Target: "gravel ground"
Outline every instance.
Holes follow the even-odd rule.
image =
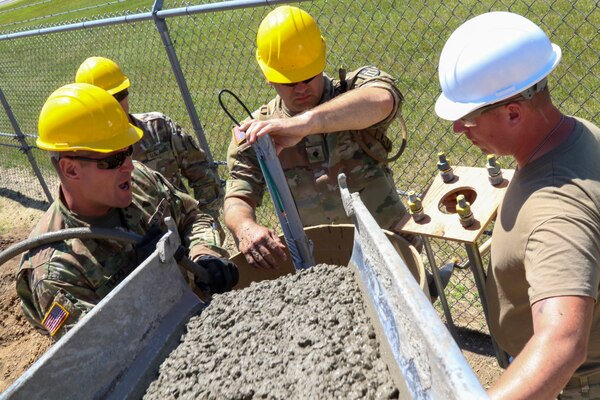
[[[399,393],[380,354],[378,342],[359,289],[351,269],[321,264],[302,273],[285,276],[276,280],[256,283],[245,289],[216,296],[202,314],[191,319],[181,343],[161,365],[158,378],[149,387],[143,399],[271,399],[304,398],[377,399],[398,398]]]

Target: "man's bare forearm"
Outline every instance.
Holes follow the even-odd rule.
[[[585,362],[591,327],[594,302],[592,298],[580,296],[561,296],[546,299],[536,302],[532,307],[532,313],[534,328],[534,334],[525,347],[494,386],[487,392],[492,399],[538,399],[555,398],[566,383],[581,363]]]
[[[277,118],[264,121],[250,120],[243,124],[240,129],[246,132],[246,137],[249,143],[253,143],[260,137],[269,134],[273,140],[278,153],[284,148],[292,147],[308,135],[365,129],[376,124],[389,117],[394,109],[394,97],[386,89],[375,87],[368,87],[350,91],[303,113],[297,115],[291,118]]]
[[[235,197],[229,197],[224,201],[223,216],[224,222],[227,227],[237,239],[239,236],[239,232],[243,225],[248,222],[256,222],[255,208],[245,200]]]
[[[338,131],[363,129],[373,125],[387,118],[393,110],[394,104],[393,96],[386,90],[382,88],[370,87],[352,90],[341,95],[306,112],[304,117],[309,117],[310,121],[307,123],[310,133],[325,133]]]

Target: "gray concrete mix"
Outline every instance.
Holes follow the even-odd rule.
[[[161,365],[158,377],[149,387],[143,399],[338,399],[381,399],[398,398],[399,393],[380,354],[380,348],[352,269],[321,264],[304,272],[285,276],[275,280],[255,283],[244,289],[215,296],[210,304],[200,315],[190,319],[181,343]]]

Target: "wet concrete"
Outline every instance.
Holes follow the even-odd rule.
[[[149,387],[143,399],[297,399],[302,398],[379,399],[398,398],[399,393],[381,356],[378,342],[352,269],[321,264],[302,273],[285,276],[275,280],[254,283],[248,288],[215,296],[209,306],[198,316],[191,319],[181,343],[161,365],[158,377]]]

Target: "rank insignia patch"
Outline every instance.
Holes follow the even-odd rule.
[[[42,322],[42,323],[46,328],[49,332],[51,336],[54,336],[66,320],[70,313],[66,309],[56,302],[54,302],[49,310],[46,314]]]

